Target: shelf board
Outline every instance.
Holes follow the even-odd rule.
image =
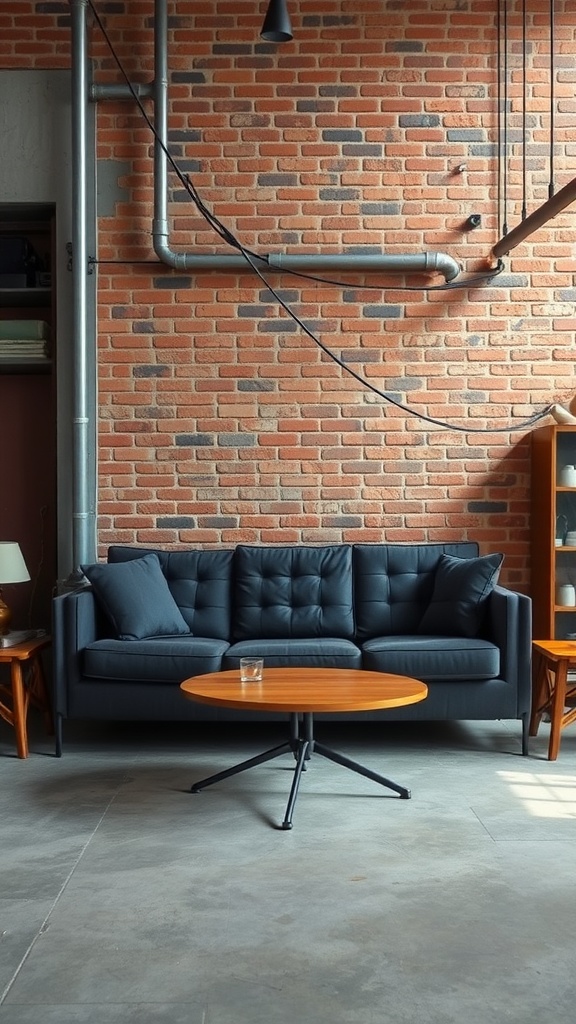
[[[53,362],[49,359],[41,357],[23,360],[16,357],[12,358],[4,358],[0,357],[0,375],[5,374],[47,373],[51,371]]]
[[[50,305],[52,292],[50,287],[33,287],[28,288],[0,288],[0,307],[5,307],[35,308]]]

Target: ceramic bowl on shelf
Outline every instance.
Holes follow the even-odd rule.
[[[560,486],[572,487],[576,487],[576,465],[569,464],[562,467],[559,473],[559,482]]]

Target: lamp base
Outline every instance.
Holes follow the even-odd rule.
[[[0,589],[0,635],[4,635],[8,632],[10,623],[12,619],[12,614],[11,610],[3,600],[1,587]]]

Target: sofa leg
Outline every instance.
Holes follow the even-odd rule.
[[[529,732],[530,716],[528,712],[527,712],[521,716],[522,728],[522,756],[528,756],[529,752],[528,748],[529,738]]]
[[[60,713],[55,716],[55,757],[62,757],[62,729],[63,717]]]

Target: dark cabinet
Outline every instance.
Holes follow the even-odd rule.
[[[5,586],[6,599],[13,611],[13,628],[50,628],[51,602],[56,580],[56,399],[55,376],[56,345],[55,284],[53,277],[54,211],[52,207],[27,204],[0,204],[0,436],[2,440],[2,484],[0,488],[0,539],[19,541],[31,578],[30,582]]]
[[[531,593],[533,604],[533,635],[536,640],[576,638],[576,425],[562,425],[552,424],[535,429],[532,434],[531,583]]]

